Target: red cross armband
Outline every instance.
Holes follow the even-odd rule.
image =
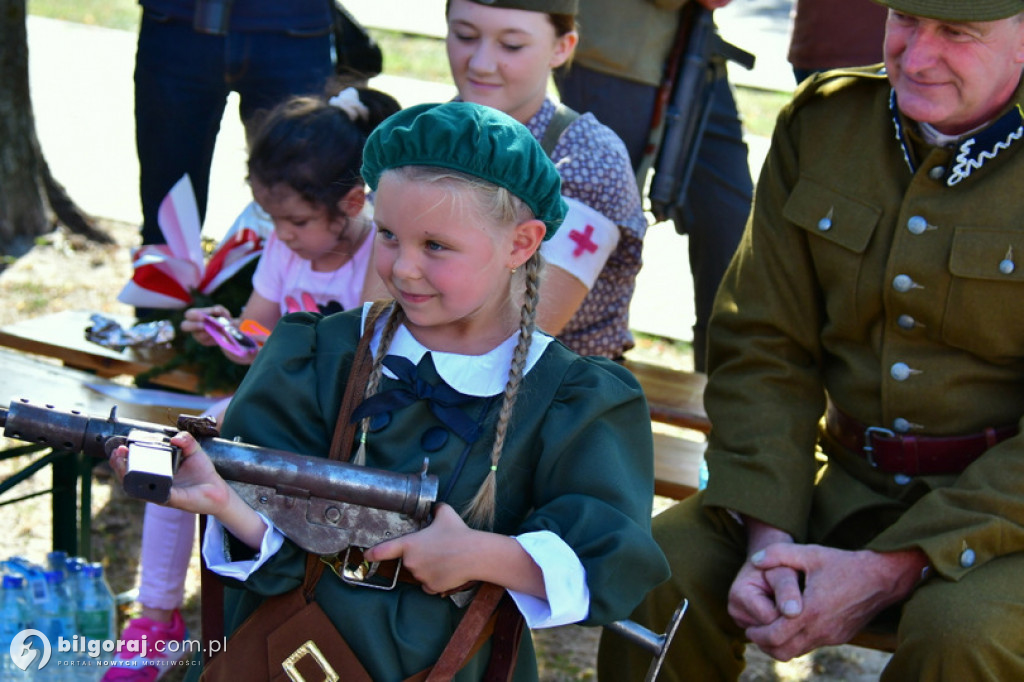
[[[592,288],[610,255],[617,246],[620,236],[619,227],[610,219],[576,199],[563,197],[569,209],[564,222],[553,237],[542,245],[541,252],[548,264],[561,268],[581,281],[588,290]]]

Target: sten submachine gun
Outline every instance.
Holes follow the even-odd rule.
[[[92,417],[78,411],[64,411],[25,400],[14,400],[7,409],[0,407],[0,426],[7,437],[106,460],[118,445],[129,446],[128,470],[122,483],[128,495],[160,503],[167,501],[179,453],[168,441],[181,430],[194,435],[220,474],[250,506],[266,515],[284,534],[304,550],[321,555],[345,554],[350,546],[367,548],[428,526],[438,491],[438,477],[427,473],[427,461],[419,473],[404,474],[247,444],[218,437],[212,421],[204,418],[181,415],[174,426],[118,418],[116,405],[106,418]],[[662,634],[657,634],[629,620],[613,622],[605,627],[650,652],[654,657],[646,679],[654,681],[687,606],[684,600]]]
[[[218,471],[251,507],[266,515],[291,540],[308,552],[325,555],[343,552],[350,546],[366,548],[385,540],[411,533],[427,525],[438,491],[437,477],[426,473],[426,463],[420,473],[404,474],[250,445],[216,437],[210,420],[182,415],[174,427],[118,418],[115,406],[107,418],[91,417],[76,411],[64,412],[49,406],[16,399],[7,410],[0,408],[0,422],[7,437],[104,459],[120,444],[129,446],[129,469],[123,484],[128,495],[160,503],[167,501],[178,454],[168,440],[181,430],[194,434]]]

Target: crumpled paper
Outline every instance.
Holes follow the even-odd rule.
[[[94,314],[90,316],[92,324],[85,329],[85,338],[90,342],[119,351],[129,347],[137,349],[144,348],[167,347],[175,337],[175,329],[170,320],[159,320],[151,322],[139,323],[126,329],[118,321],[99,314]]]

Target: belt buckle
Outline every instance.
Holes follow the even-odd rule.
[[[879,435],[895,439],[896,435],[892,430],[883,427],[873,426],[867,426],[864,431],[862,452],[865,458],[872,468],[877,468],[878,465],[874,458],[874,449],[871,443],[871,439],[873,435]]]
[[[282,662],[281,666],[289,680],[293,682],[307,682],[297,668],[298,662],[307,656],[311,657],[324,675],[324,682],[339,682],[340,677],[317,646],[312,640],[307,640]]]

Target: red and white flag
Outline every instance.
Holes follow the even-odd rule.
[[[255,223],[249,227],[245,220],[237,220],[212,253],[209,260],[205,261],[200,238],[201,226],[193,189],[189,178],[186,174],[172,188],[162,202],[158,214],[158,222],[167,244],[162,245],[144,245],[133,252],[133,276],[118,296],[118,301],[138,307],[168,309],[189,307],[193,300],[193,291],[208,295],[261,253],[264,243],[261,227]]]

